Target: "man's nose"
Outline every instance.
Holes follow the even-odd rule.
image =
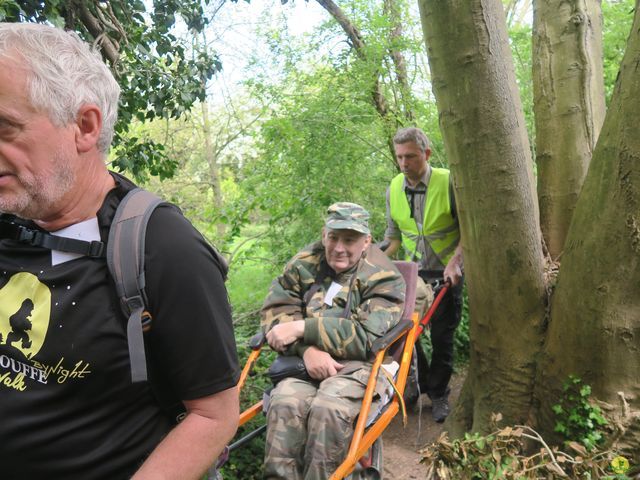
[[[345,245],[343,241],[342,240],[338,240],[335,245],[335,250],[339,252],[343,252],[345,249]]]

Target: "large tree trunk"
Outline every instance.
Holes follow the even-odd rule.
[[[539,200],[542,231],[551,257],[557,259],[562,252],[573,213],[605,114],[604,87],[602,60],[602,18],[599,0],[534,0],[533,47],[533,77]]]
[[[552,432],[554,421],[550,407],[557,398],[563,381],[570,374],[575,374],[591,385],[594,396],[604,404],[606,410],[612,417],[621,437],[619,443],[636,464],[640,462],[640,384],[637,379],[640,368],[640,137],[637,123],[640,110],[640,15],[636,7],[635,19],[610,107],[575,212],[564,253],[557,288],[554,295],[547,341],[537,380],[538,419],[543,431]]]
[[[504,13],[501,0],[419,0],[428,56],[446,151],[454,178],[470,303],[471,363],[462,394],[448,425],[454,436],[466,431],[487,431],[491,413],[500,412],[508,422],[523,422],[529,416],[535,376],[535,357],[542,345],[546,300],[540,230],[530,151],[508,43]]]

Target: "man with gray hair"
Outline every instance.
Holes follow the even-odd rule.
[[[126,325],[103,253],[116,207],[134,185],[122,176],[107,170],[105,163],[117,117],[119,86],[98,54],[76,35],[45,25],[0,23],[0,232],[19,231],[21,235],[0,237],[0,406],[3,416],[0,426],[0,464],[4,479],[200,479],[236,431],[239,411],[237,389],[238,366],[229,307],[224,282],[224,269],[216,253],[175,207],[163,206],[154,211],[148,224],[145,253],[146,293],[153,324],[145,339],[151,382],[132,383]],[[176,426],[159,403],[163,394],[182,402],[187,416]],[[61,238],[96,246],[83,254],[55,249]]]
[[[403,278],[391,261],[371,242],[367,211],[358,204],[340,202],[329,206],[321,240],[303,249],[287,264],[282,275],[273,282],[262,309],[262,326],[270,346],[284,355],[301,357],[311,378],[287,378],[279,382],[271,394],[267,416],[267,431],[264,478],[272,480],[323,480],[329,478],[345,459],[371,368],[369,359],[372,343],[382,336],[400,320],[404,303],[405,286]],[[386,386],[382,374],[378,380],[378,394],[382,394]]]
[[[455,330],[460,322],[462,310],[463,261],[456,207],[449,170],[431,167],[428,162],[431,152],[427,136],[418,128],[411,127],[398,130],[393,139],[396,157],[401,172],[391,182],[386,194],[387,216],[387,228],[384,239],[390,243],[385,253],[392,257],[403,245],[406,259],[418,263],[421,282],[417,290],[427,291],[443,279],[450,282],[451,286],[430,322],[431,341],[433,348],[431,363],[427,361],[419,342],[417,342],[418,365],[420,390],[431,398],[433,419],[442,423],[449,414],[448,385],[453,369],[453,343]],[[423,316],[426,311],[427,301],[421,310],[417,299],[416,308]],[[424,293],[421,297],[428,298],[430,294]]]

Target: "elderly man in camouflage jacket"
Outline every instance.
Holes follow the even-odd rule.
[[[286,266],[283,274],[274,281],[262,309],[262,325],[270,346],[284,355],[300,355],[313,381],[288,378],[280,382],[272,392],[269,407],[265,462],[265,479],[327,479],[343,460],[346,455],[370,371],[369,353],[373,341],[382,336],[400,320],[403,308],[405,287],[401,274],[381,251],[371,243],[367,211],[357,204],[342,202],[330,206],[321,240],[300,251]],[[383,380],[379,391],[385,390]]]

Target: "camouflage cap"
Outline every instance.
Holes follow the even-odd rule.
[[[342,229],[353,230],[365,234],[370,234],[368,223],[369,213],[361,206],[355,203],[343,202],[338,202],[330,206],[327,211],[328,215],[325,222],[325,227],[334,230]]]

